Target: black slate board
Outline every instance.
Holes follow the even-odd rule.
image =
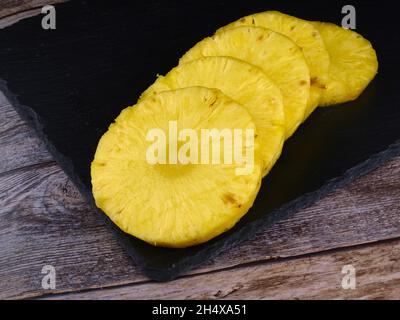
[[[341,24],[341,8],[348,3],[344,1],[248,1],[206,0],[201,1],[151,0],[135,2],[129,0],[107,1],[84,1],[74,0],[57,6],[57,30],[47,31],[41,29],[41,16],[31,18],[0,31],[0,79],[0,90],[4,91],[15,107],[38,131],[60,163],[93,205],[90,178],[90,165],[99,139],[112,121],[124,107],[134,104],[139,94],[151,84],[157,73],[163,74],[176,65],[180,56],[195,43],[213,32],[219,27],[244,15],[265,10],[278,10],[307,19],[328,21]],[[227,250],[293,212],[316,201],[334,189],[371,170],[390,157],[400,154],[400,107],[397,83],[399,72],[399,32],[396,26],[396,12],[389,1],[352,1],[357,10],[358,31],[372,41],[379,55],[380,73],[359,100],[346,105],[317,110],[286,145],[281,159],[264,183],[254,206],[247,216],[231,231],[204,245],[182,250],[155,248],[121,232],[100,212],[100,217],[106,220],[120,239],[128,252],[151,278],[162,281],[172,279],[206,261],[223,250]]]

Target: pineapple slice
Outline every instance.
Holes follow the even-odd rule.
[[[302,51],[295,43],[288,38],[280,34],[264,28],[258,27],[237,27],[216,34],[212,37],[207,38],[197,44],[191,49],[181,58],[180,63],[184,63],[204,57],[209,56],[226,56],[238,58],[261,68],[274,83],[280,88],[283,98],[285,117],[285,137],[289,138],[303,121],[308,101],[310,90],[310,77],[309,70]]]
[[[330,64],[329,55],[325,47],[322,37],[316,28],[310,23],[304,20],[275,11],[268,11],[261,13],[255,14],[245,17],[222,28],[218,32],[240,26],[250,26],[263,27],[282,34],[293,40],[298,46],[302,48],[305,58],[310,70],[311,84],[310,99],[306,110],[305,119],[317,108],[322,92],[327,84]]]
[[[278,87],[258,68],[243,61],[237,59],[226,57],[205,57],[191,62],[182,64],[171,71],[164,77],[160,76],[154,84],[147,90],[143,94],[141,98],[146,98],[153,94],[165,91],[188,87],[199,86],[218,89],[231,98],[239,103],[247,109],[253,118],[256,125],[259,136],[260,152],[263,163],[263,176],[267,175],[281,154],[284,140],[285,125],[282,96]]]
[[[327,88],[322,95],[320,103],[321,106],[328,106],[343,103],[357,99],[376,75],[378,70],[378,61],[376,53],[370,42],[355,32],[350,30],[345,29],[331,23],[313,22],[313,25],[318,29],[322,36],[330,56],[331,63],[328,83]]]
[[[251,116],[246,109],[224,95],[219,90],[193,87],[172,91],[164,92],[143,100],[134,107],[125,108],[100,141],[91,168],[93,193],[97,206],[103,210],[117,226],[125,232],[153,245],[167,247],[182,248],[203,243],[219,235],[233,227],[252,206],[260,187],[262,174],[261,161],[255,161],[252,169],[245,175],[238,174],[237,169],[248,163],[246,156],[240,161],[222,164],[202,162],[198,164],[174,164],[172,160],[176,154],[174,149],[181,141],[171,130],[171,121],[177,124],[176,130],[193,129],[200,135],[201,129],[234,129],[252,132],[253,143],[233,143],[234,150],[244,153],[253,149],[256,158],[259,150],[255,132],[256,128]],[[167,133],[167,152],[158,151],[169,159],[167,163],[150,164],[147,156],[151,142],[147,141],[149,132],[154,128]],[[224,139],[221,135],[217,140],[222,144]]]

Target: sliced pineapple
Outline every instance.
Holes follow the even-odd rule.
[[[319,100],[322,93],[327,84],[329,69],[329,55],[325,47],[322,37],[316,28],[310,23],[304,20],[275,11],[268,11],[247,16],[232,23],[220,29],[219,32],[232,28],[240,26],[254,26],[267,28],[284,35],[293,40],[298,46],[302,48],[305,58],[310,70],[311,82],[311,89],[309,102],[306,110],[305,119],[311,114],[319,104]]]
[[[252,116],[256,125],[259,136],[260,151],[261,157],[264,163],[263,168],[264,176],[269,172],[279,157],[281,153],[284,141],[285,125],[282,97],[279,89],[266,75],[262,70],[241,60],[227,57],[205,57],[188,63],[184,63],[170,71],[165,77],[160,76],[154,84],[147,90],[143,94],[141,98],[146,98],[152,95],[165,91],[188,87],[200,86],[204,87],[220,89],[226,95],[239,103],[247,109]]]
[[[124,109],[100,141],[91,168],[93,193],[97,206],[107,214],[113,222],[125,232],[156,246],[181,248],[203,243],[232,228],[253,204],[260,187],[262,174],[262,162],[255,161],[252,169],[246,175],[238,174],[237,170],[249,163],[246,157],[231,164],[182,164],[171,164],[174,157],[171,146],[177,144],[179,139],[173,134],[167,135],[168,146],[166,154],[158,151],[170,160],[166,163],[150,164],[147,155],[152,142],[147,141],[149,132],[154,128],[170,134],[171,122],[178,124],[176,130],[193,129],[200,135],[201,129],[222,129],[251,130],[254,138],[256,128],[252,118],[246,109],[224,95],[219,90],[196,87],[160,93],[143,100],[134,107]],[[258,139],[253,139],[253,143],[234,144],[234,150],[244,153],[251,150],[258,154]],[[220,135],[219,141],[222,147],[224,138]]]
[[[376,53],[370,42],[355,32],[350,30],[345,29],[331,23],[313,22],[313,24],[320,32],[330,56],[330,70],[327,88],[322,95],[320,103],[321,106],[328,106],[343,103],[357,99],[376,75],[378,70],[378,61]]]
[[[310,90],[310,77],[309,70],[302,51],[295,43],[285,36],[267,29],[258,27],[237,27],[216,34],[212,37],[207,38],[200,42],[191,49],[181,58],[180,62],[183,63],[209,56],[226,56],[238,58],[261,68],[274,83],[280,88],[283,98],[285,117],[285,137],[289,138],[303,121],[308,101]]]

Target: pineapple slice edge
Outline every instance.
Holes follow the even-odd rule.
[[[205,57],[185,63],[184,63],[171,70],[166,76],[159,76],[153,85],[150,86],[141,96],[140,100],[161,92],[188,87],[199,86],[219,89],[230,98],[236,101],[247,109],[254,120],[259,136],[260,150],[261,157],[264,162],[263,176],[266,176],[279,158],[282,151],[284,140],[284,135],[285,117],[283,107],[283,99],[280,90],[267,76],[261,69],[246,62],[232,57]]]
[[[144,142],[147,130],[156,127],[167,129],[167,123],[173,119],[178,120],[182,127],[198,127],[200,123],[203,128],[231,128],[253,129],[256,133],[256,127],[252,118],[245,108],[224,95],[218,90],[199,87],[193,87],[164,92],[143,100],[135,106],[124,109],[100,140],[91,169],[93,195],[97,206],[123,231],[153,245],[174,248],[183,248],[200,244],[208,241],[229,230],[246,214],[253,204],[260,188],[262,175],[262,163],[259,159],[259,145],[256,138],[254,147],[256,156],[253,173],[243,176],[237,175],[235,171],[238,165],[188,165],[183,168],[175,165],[169,166],[158,165],[152,166],[147,163],[145,155],[148,144]]]
[[[332,23],[312,21],[311,22],[320,32],[330,57],[331,63],[327,86],[321,97],[320,107],[335,105],[355,100],[360,96],[377,74],[379,65],[377,54],[370,41],[366,39],[355,31],[343,28]]]
[[[305,59],[310,70],[310,97],[304,119],[305,121],[319,105],[320,98],[327,85],[330,67],[330,58],[321,35],[316,27],[307,21],[278,11],[266,11],[246,16],[231,23],[219,29],[216,33],[240,26],[253,26],[266,28],[286,36],[295,42],[303,51]]]
[[[199,42],[185,54],[180,60],[180,64],[208,56],[227,56],[236,58],[245,61],[262,69],[266,74],[280,89],[283,97],[286,127],[285,132],[285,139],[291,137],[303,121],[308,103],[310,92],[310,72],[302,50],[291,40],[287,37],[266,28],[249,26],[241,26],[218,32],[214,35]]]

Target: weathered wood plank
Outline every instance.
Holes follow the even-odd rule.
[[[40,163],[52,161],[54,159],[47,150],[43,142],[38,137],[32,128],[29,127],[21,118],[9,103],[2,93],[0,91],[0,174],[9,171],[17,169],[22,167]]]
[[[41,9],[31,9],[33,10],[24,11],[1,19],[0,22],[0,29],[3,29],[7,27],[12,25],[17,22],[39,14],[41,13]]]
[[[271,263],[264,263],[207,274],[182,278],[174,282],[163,284],[152,283],[84,292],[76,294],[56,296],[52,298],[61,299],[400,299],[400,241],[396,241],[377,245],[354,249],[343,250],[339,252],[323,254],[281,262]],[[341,285],[344,276],[341,272],[344,265],[352,265],[356,270],[356,290],[344,290]]]
[[[58,275],[57,293],[89,288],[105,287],[147,281],[118,245],[113,236],[87,205],[75,188],[57,165],[51,163],[30,167],[0,176],[0,298],[31,297],[47,294],[40,287],[41,269],[46,263],[55,265]],[[332,249],[400,237],[400,204],[398,200],[400,196],[400,159],[398,158],[343,189],[336,192],[309,208],[296,213],[240,246],[222,254],[197,270],[192,270],[192,274],[208,272],[252,262],[264,261],[279,257],[292,257]]]
[[[8,16],[23,12],[24,11],[28,11],[32,9],[41,7],[48,4],[52,4],[64,2],[64,0],[2,0],[0,4],[0,18],[8,17]]]
[[[221,264],[224,260],[224,267],[238,265],[237,261],[257,261],[263,258],[283,258],[371,242],[399,237],[400,233],[400,202],[400,183],[398,178],[400,174],[400,158],[397,158],[366,176],[360,178],[346,187],[336,191],[312,206],[296,213],[257,235],[250,241],[241,246],[241,250],[230,250],[213,263]]]
[[[44,265],[49,264],[54,265],[57,269],[59,280],[59,289],[66,290],[89,287],[112,283],[122,283],[128,279],[143,279],[116,241],[114,237],[93,213],[60,168],[56,165],[49,163],[25,168],[15,173],[0,176],[0,298],[7,298],[19,296],[32,295],[43,293],[41,286],[41,270]]]
[[[41,8],[45,5],[51,4],[55,4],[65,2],[65,0],[3,0],[0,4],[0,29],[5,28],[24,19],[34,16],[41,13]]]

